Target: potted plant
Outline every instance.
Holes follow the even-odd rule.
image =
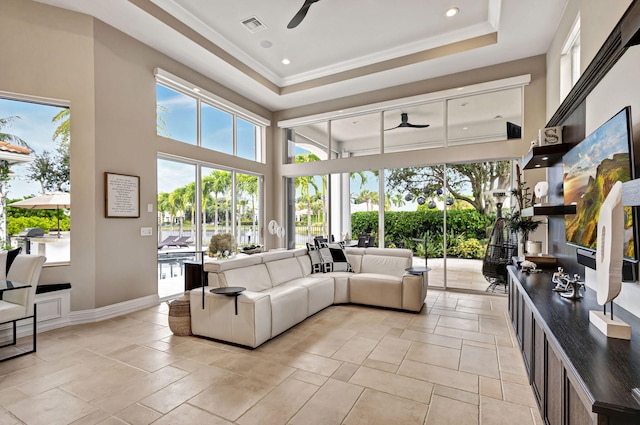
[[[530,189],[525,182],[521,180],[519,167],[517,165],[517,187],[510,192],[516,199],[516,205],[506,219],[507,225],[514,233],[520,236],[521,247],[521,251],[524,255],[526,252],[526,243],[530,233],[536,230],[542,222],[539,220],[534,220],[533,217],[523,217],[521,213],[523,209],[533,206],[533,200],[529,194]]]
[[[211,237],[208,252],[209,257],[217,256],[218,259],[228,258],[231,256],[235,255],[237,246],[235,239],[232,234],[228,233],[223,233],[219,234],[215,234]]]

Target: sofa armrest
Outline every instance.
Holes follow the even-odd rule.
[[[190,292],[190,303],[191,325],[193,334],[255,348],[266,341],[271,337],[271,304],[269,296],[260,292],[246,291],[239,294],[237,299],[238,315],[235,314],[235,297],[210,293],[210,287],[204,287],[205,305],[202,309],[202,288],[196,288]]]
[[[403,275],[402,282],[402,308],[405,310],[419,312],[426,298],[427,291],[428,277],[427,272],[424,276],[407,273]]]

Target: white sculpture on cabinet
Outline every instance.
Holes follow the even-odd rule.
[[[605,307],[605,311],[589,311],[590,322],[606,335],[610,337],[625,339],[630,339],[631,334],[629,325],[613,317],[613,308],[611,304],[611,317],[606,317],[606,305],[619,295],[622,285],[623,250],[624,234],[624,210],[622,202],[622,183],[618,180],[612,188],[600,208],[597,229],[596,273],[596,280],[597,302]]]

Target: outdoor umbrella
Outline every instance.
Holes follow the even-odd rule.
[[[57,215],[58,239],[60,236],[60,223],[59,208],[70,208],[70,193],[64,192],[52,192],[27,199],[9,204],[9,206],[27,209],[57,209]]]

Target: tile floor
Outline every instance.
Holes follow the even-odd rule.
[[[508,320],[506,297],[429,290],[426,309],[418,314],[351,305],[331,306],[253,351],[199,338],[173,336],[167,325],[167,304],[106,321],[64,328],[39,335],[38,353],[0,363],[0,425],[27,424],[238,424],[243,425],[312,424],[438,424],[488,425],[499,424],[537,425],[542,424]]]

